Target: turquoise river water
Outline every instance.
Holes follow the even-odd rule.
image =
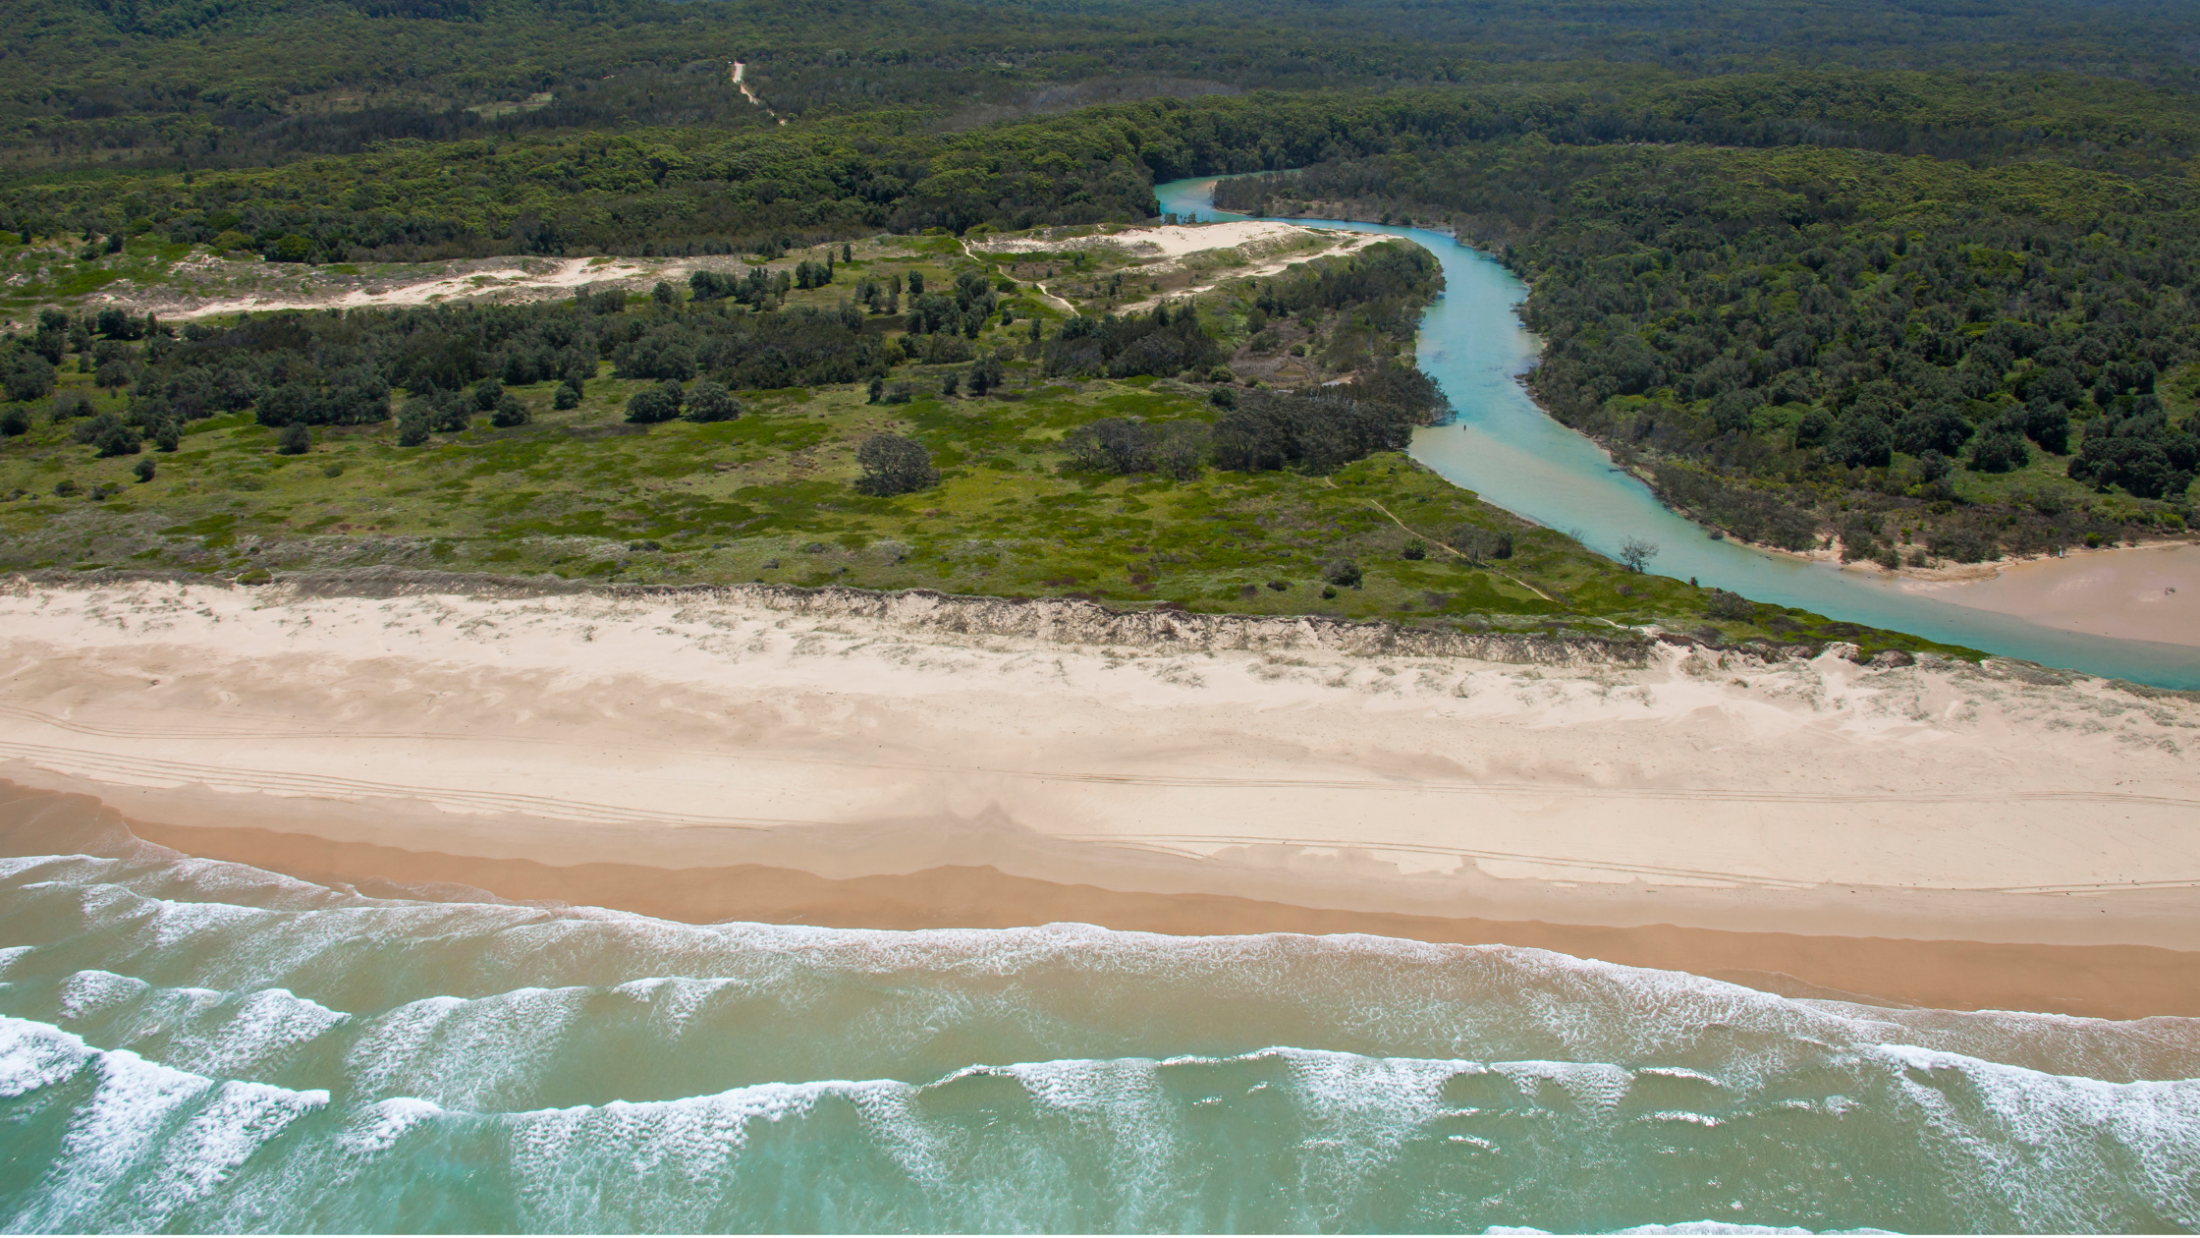
[[[1528,290],[1498,262],[1441,231],[1337,220],[1292,220],[1318,226],[1407,237],[1429,249],[1443,265],[1447,289],[1423,319],[1418,345],[1419,365],[1442,384],[1458,416],[1416,434],[1411,453],[1443,477],[1504,508],[1550,527],[1575,533],[1590,547],[1611,554],[1629,537],[1640,537],[1661,547],[1651,570],[1732,590],[1752,598],[2040,663],[2166,687],[2200,687],[2200,648],[2085,636],[1905,592],[1887,578],[1777,555],[1709,538],[1704,529],[1666,509],[1640,480],[1618,469],[1598,445],[1545,415],[1517,380],[1533,364],[1538,346],[1514,312]],[[1214,177],[1164,183],[1156,191],[1163,210],[1221,220],[1247,218],[1212,209]]]
[[[361,893],[147,847],[81,800],[49,802],[0,833],[0,1225],[11,1231],[1621,1231],[2192,1231],[2200,1227],[2200,1019],[2105,1021],[2016,1013],[1901,1010],[1786,998],[1710,980],[1503,946],[1442,946],[1363,936],[1161,937],[1080,926],[902,933],[749,924],[689,925],[594,909],[514,905],[466,889]],[[1423,349],[1461,406],[1461,423],[1425,433],[1417,450],[1498,501],[1600,538],[1656,513],[1610,498],[1609,518],[1547,507],[1543,487],[1623,486],[1573,457],[1543,464],[1531,439],[1510,377],[1526,355],[1500,272],[1427,235],[1453,274]],[[1775,597],[1767,576],[1724,576],[1698,533],[1662,564]],[[1927,630],[1915,619],[1846,607],[1830,592],[1809,597],[1820,609]]]

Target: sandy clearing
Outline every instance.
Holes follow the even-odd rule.
[[[1201,272],[1189,286],[1117,306],[1115,312],[1138,312],[1230,279],[1269,277],[1310,259],[1352,253],[1389,237],[1265,221],[1235,221],[1201,225],[1160,225],[1060,240],[1026,237],[963,241],[965,253],[996,255],[1080,249],[1112,248],[1143,262],[1144,269],[1152,274],[1176,269],[1193,256],[1235,249],[1242,263]],[[1074,312],[1073,304],[1034,282],[1043,296]],[[1299,244],[1311,239],[1324,243],[1319,250],[1300,249]]]
[[[1202,290],[1204,286],[1235,279],[1259,279],[1279,274],[1291,267],[1315,258],[1347,255],[1389,238],[1376,234],[1342,233],[1334,247],[1312,254],[1301,254],[1253,264],[1245,267],[1221,268],[1205,273],[1205,278],[1195,278],[1190,288],[1125,304],[1120,307],[1120,312],[1133,312],[1149,310],[1163,301]]]
[[[1104,648],[1032,638],[950,638],[894,620],[776,610],[754,591],[634,598],[310,597],[199,585],[139,583],[86,589],[18,588],[0,598],[0,775],[28,785],[93,791],[134,817],[180,825],[254,826],[417,850],[566,864],[611,860],[673,867],[775,862],[837,879],[977,862],[1034,879],[1275,897],[1306,905],[1585,923],[1654,922],[1903,935],[1922,916],[1944,935],[2014,939],[2200,947],[2200,703],[2132,696],[2092,680],[2043,684],[1963,667],[1866,670],[1835,656],[1765,666],[1670,649],[1650,668],[1534,669],[1455,658],[1360,658],[1312,643],[1285,649]],[[950,603],[911,598],[910,614]]]
[[[2111,638],[2150,641],[2191,646],[2200,645],[2200,545],[2188,543],[2092,551],[2074,551],[2066,556],[2005,564],[1989,579],[1904,583],[1905,591],[1929,594],[1942,602],[2017,616],[2044,626]]]
[[[618,259],[607,263],[592,258],[560,259],[548,272],[530,272],[522,268],[470,272],[378,289],[356,288],[337,295],[318,297],[249,297],[205,302],[165,311],[162,318],[179,319],[290,309],[319,309],[390,308],[425,305],[439,301],[488,298],[533,299],[565,295],[580,287],[600,283],[616,283],[649,275],[676,276],[685,272],[672,266],[645,268]]]
[[[1318,230],[1298,225],[1267,221],[1236,221],[1193,225],[1158,225],[1123,229],[1112,233],[1096,233],[1076,238],[1050,239],[1042,237],[982,238],[976,248],[991,253],[1036,252],[1115,247],[1134,257],[1175,259],[1201,251],[1232,248],[1315,235]]]

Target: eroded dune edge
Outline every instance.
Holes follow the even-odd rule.
[[[595,905],[691,921],[738,919],[889,928],[1088,922],[1165,932],[1369,932],[1439,941],[1500,942],[1716,975],[1803,995],[2104,1015],[2200,1014],[2200,779],[2193,757],[2200,706],[2193,698],[2010,663],[1859,666],[1832,651],[1810,656],[1106,609],[1090,604],[743,588],[615,594],[498,582],[385,576],[242,588],[156,579],[61,586],[18,579],[1,596],[0,774],[22,787],[8,809],[15,853],[33,854],[56,802],[28,789],[88,793],[149,842],[396,896],[483,897]]]

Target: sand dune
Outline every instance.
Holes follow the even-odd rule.
[[[580,288],[596,284],[613,285],[654,273],[675,277],[682,271],[666,264],[654,272],[629,263],[582,258],[557,260],[549,269],[530,269],[527,262],[512,263],[501,269],[470,269],[413,282],[368,284],[311,295],[258,294],[224,299],[175,303],[165,307],[164,318],[182,319],[295,309],[349,309],[418,306],[449,300],[524,301],[568,296]]]
[[[1835,655],[1771,664],[1668,646],[1639,668],[1560,650],[1545,667],[1382,649],[1378,637],[1308,624],[1175,617],[1129,628],[1078,602],[1018,604],[742,589],[644,596],[321,596],[298,591],[139,581],[84,589],[18,585],[1,596],[0,775],[32,786],[91,791],[135,818],[179,826],[251,827],[422,851],[557,864],[780,865],[838,880],[973,863],[1031,879],[1429,915],[2030,941],[2200,947],[2200,703],[2019,668],[1862,668]]]
[[[1040,235],[978,239],[970,247],[989,253],[1050,252],[1086,248],[1114,248],[1134,257],[1174,259],[1202,251],[1267,245],[1323,235],[1317,230],[1300,225],[1270,221],[1233,221],[1193,225],[1152,225],[1062,238]],[[1339,239],[1358,239],[1345,233]]]

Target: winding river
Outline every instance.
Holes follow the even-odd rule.
[[[2163,687],[2200,688],[2200,648],[2090,636],[2051,628],[1905,591],[1890,577],[1765,552],[1708,536],[1703,528],[1662,506],[1643,482],[1617,467],[1602,447],[1544,414],[1517,380],[1533,363],[1539,346],[1516,315],[1528,289],[1496,260],[1441,231],[1352,221],[1299,218],[1288,222],[1411,238],[1438,257],[1447,279],[1446,291],[1424,316],[1418,342],[1419,365],[1439,381],[1459,414],[1450,422],[1416,431],[1411,454],[1450,481],[1511,512],[1570,533],[1607,555],[1633,536],[1660,546],[1652,571],[1734,591],[1747,597],[2009,656]],[[1249,218],[1212,209],[1215,177],[1171,181],[1155,187],[1163,211],[1219,220]]]

